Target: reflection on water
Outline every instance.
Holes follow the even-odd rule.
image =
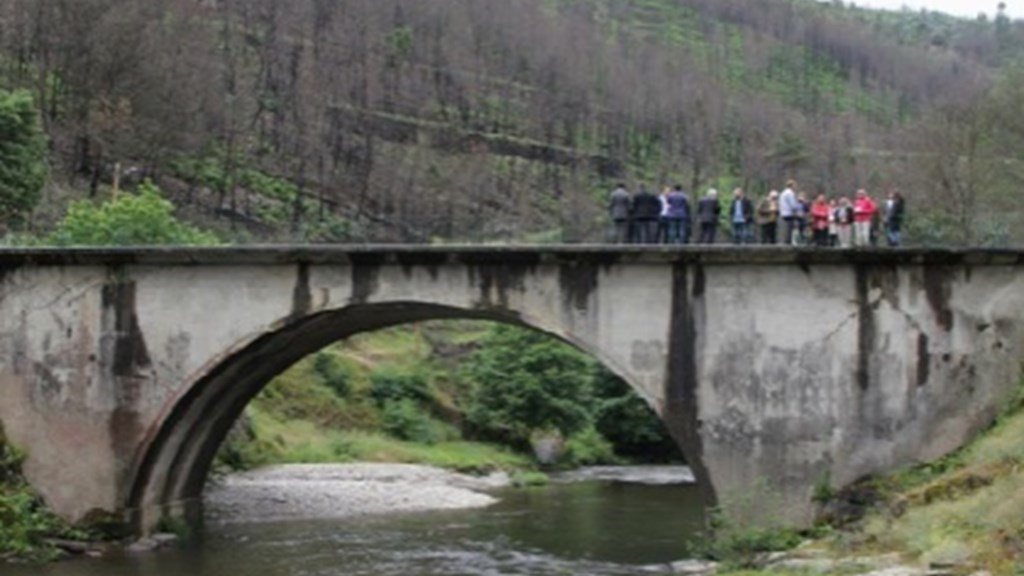
[[[687,542],[704,524],[696,488],[691,485],[650,485],[615,482],[586,482],[569,484],[556,483],[542,488],[503,491],[500,503],[484,509],[399,515],[340,521],[269,523],[208,527],[202,541],[183,548],[138,557],[69,562],[43,567],[0,567],[0,573],[15,576],[42,575],[65,576],[339,576],[344,575],[409,576],[593,574],[603,576],[635,575],[647,572],[639,566],[665,563],[686,557]]]

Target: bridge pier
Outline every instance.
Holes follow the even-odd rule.
[[[745,524],[780,522],[805,525],[812,519],[814,487],[826,481],[835,486],[949,453],[990,423],[1019,382],[1024,304],[1024,254],[1011,251],[854,251],[573,247],[549,248],[293,247],[273,248],[77,250],[9,250],[0,254],[0,421],[11,440],[27,451],[26,475],[55,511],[75,522],[98,512],[121,514],[145,531],[164,515],[180,515],[199,499],[213,455],[237,416],[270,379],[303,356],[356,333],[433,318],[478,318],[524,325],[561,338],[593,356],[635,388],[662,417],[692,465],[709,501]]]

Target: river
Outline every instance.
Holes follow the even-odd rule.
[[[521,489],[505,488],[491,492],[499,501],[491,506],[470,509],[395,513],[343,519],[209,522],[195,543],[153,553],[64,562],[42,567],[0,566],[0,574],[15,576],[336,576],[420,576],[561,575],[630,576],[647,573],[686,556],[688,541],[702,528],[703,517],[696,487],[673,481],[681,476],[662,469],[622,469],[579,472],[541,487]]]

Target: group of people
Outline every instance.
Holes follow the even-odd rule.
[[[848,247],[877,245],[882,230],[888,246],[897,247],[902,244],[902,228],[905,217],[905,201],[899,190],[891,190],[883,203],[879,204],[863,189],[858,190],[852,200],[845,196],[830,199],[820,193],[812,202],[798,188],[795,181],[789,180],[782,192],[773,189],[755,205],[739,187],[734,190],[725,214],[734,244],[751,244],[755,242],[755,230],[761,244],[803,245]],[[621,183],[611,194],[609,200],[609,214],[612,224],[610,233],[614,242],[644,244],[686,244],[691,242],[691,233],[695,231],[697,244],[714,244],[722,219],[723,205],[715,189],[710,189],[694,206],[680,185],[665,189],[658,196],[641,185],[634,195]]]

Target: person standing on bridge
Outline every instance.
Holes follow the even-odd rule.
[[[834,215],[839,247],[844,248],[849,248],[852,243],[852,230],[854,219],[853,208],[848,198],[844,196],[839,199]]]
[[[832,211],[824,194],[819,194],[810,207],[811,224],[814,245],[818,247],[825,247],[829,246],[829,235],[830,217]]]
[[[899,191],[894,189],[889,192],[885,207],[885,220],[884,224],[889,247],[899,247],[901,244],[901,230],[905,212],[905,202],[903,196]]]
[[[856,194],[856,198],[854,204],[854,245],[858,247],[867,247],[871,245],[871,234],[872,222],[878,210],[877,205],[864,189],[859,189]]]
[[[733,243],[742,245],[750,243],[752,236],[752,227],[754,220],[754,208],[752,202],[746,197],[742,188],[736,188],[733,193],[733,199],[730,208],[729,213],[733,231]]]
[[[757,209],[757,221],[760,227],[761,241],[762,244],[771,245],[776,244],[777,238],[777,223],[779,215],[778,191],[772,189],[768,195],[759,202]]]
[[[671,192],[671,188],[665,185],[659,198],[661,209],[659,217],[656,243],[661,244],[669,244],[668,229],[669,228],[668,213],[669,208],[668,201],[668,197]]]
[[[609,200],[609,214],[612,225],[610,233],[613,242],[619,244],[625,244],[629,239],[630,219],[630,215],[632,200],[630,193],[626,190],[625,184],[620,183],[617,187],[611,194]]]
[[[665,218],[667,225],[667,231],[666,242],[670,244],[687,244],[689,237],[689,229],[691,218],[691,212],[689,200],[685,193],[680,185],[676,185],[669,193],[665,199],[666,207]]]
[[[794,237],[799,225],[801,207],[800,206],[795,189],[797,183],[793,180],[789,180],[780,196],[779,203],[779,212],[784,224],[783,239],[783,244],[788,245],[794,245]]]
[[[703,244],[714,244],[721,211],[721,207],[717,195],[717,190],[713,188],[707,192],[705,197],[698,202],[697,213],[697,217],[700,224],[700,235],[698,243]]]
[[[654,244],[657,240],[658,223],[661,213],[661,201],[658,196],[648,191],[642,183],[638,192],[633,198],[632,211],[635,228],[634,242],[641,244]]]

